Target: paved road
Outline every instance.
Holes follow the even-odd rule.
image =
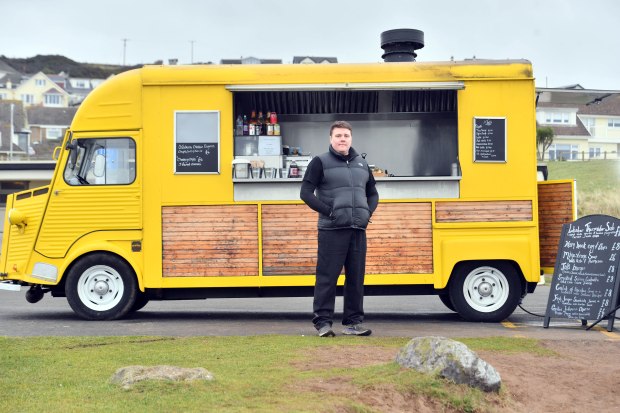
[[[182,336],[286,334],[290,335],[314,335],[315,331],[310,323],[312,298],[257,298],[151,302],[142,310],[126,320],[100,322],[84,321],[76,317],[64,298],[54,298],[48,295],[36,305],[27,303],[22,292],[0,291],[0,335],[11,336],[86,336],[103,335],[114,336],[143,335]],[[458,315],[446,309],[436,296],[398,296],[394,297],[367,297],[365,302],[366,320],[376,336],[410,337],[432,335],[451,337],[513,336],[547,339],[620,340],[620,332],[616,329],[610,333],[601,328],[594,331],[585,331],[578,320],[552,319],[549,329],[542,328],[543,319],[526,313],[518,308],[509,319],[502,323],[471,323],[462,321]],[[527,296],[523,304],[524,308],[534,313],[544,314],[550,287],[539,287],[535,293]],[[343,307],[339,296],[336,309]]]

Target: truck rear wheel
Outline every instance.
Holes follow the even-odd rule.
[[[503,320],[513,313],[519,302],[521,295],[521,284],[519,275],[513,266],[505,262],[470,262],[462,265],[456,269],[449,286],[450,297],[455,309],[465,320],[481,322],[498,322]]]
[[[448,294],[440,294],[439,297],[443,304],[450,310],[455,312],[456,310],[454,306],[451,301],[450,295]]]
[[[137,292],[137,283],[134,271],[125,261],[113,255],[105,253],[96,253],[83,257],[73,265],[67,275],[65,290],[68,303],[76,314],[82,318],[90,320],[110,320],[122,318],[132,309],[136,300]]]

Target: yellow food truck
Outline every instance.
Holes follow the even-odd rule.
[[[328,149],[330,123],[344,119],[353,125],[353,146],[366,157],[376,178],[380,201],[369,228],[365,295],[401,295],[434,294],[466,320],[499,321],[509,316],[527,293],[534,292],[543,268],[552,269],[562,224],[575,219],[573,182],[537,182],[535,88],[531,64],[525,60],[440,62],[384,62],[368,64],[147,66],[117,75],[94,90],[80,106],[61,146],[55,152],[57,165],[50,185],[8,195],[0,264],[0,289],[9,290],[28,288],[26,299],[37,303],[47,291],[54,297],[65,297],[76,314],[88,320],[118,319],[140,309],[150,300],[291,296],[312,296],[317,244],[317,215],[298,199],[304,169],[311,157]]]

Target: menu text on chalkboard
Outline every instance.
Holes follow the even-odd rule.
[[[176,111],[175,115],[174,172],[188,174],[220,173],[220,150],[219,145],[220,137],[220,120],[218,111]]]
[[[605,215],[590,215],[563,226],[544,322],[544,327],[548,327],[550,318],[562,318],[577,319],[583,321],[601,319],[616,307],[618,299],[618,265],[620,261],[620,219]],[[612,331],[614,316],[608,318],[608,330]]]
[[[507,162],[506,151],[506,118],[496,117],[474,117],[473,134],[474,158],[474,162]]]
[[[176,143],[176,172],[189,172],[218,173],[218,143]]]

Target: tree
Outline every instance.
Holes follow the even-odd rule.
[[[537,127],[536,137],[537,141],[537,152],[539,160],[544,160],[545,153],[550,146],[553,142],[554,136],[554,130],[550,127]]]

